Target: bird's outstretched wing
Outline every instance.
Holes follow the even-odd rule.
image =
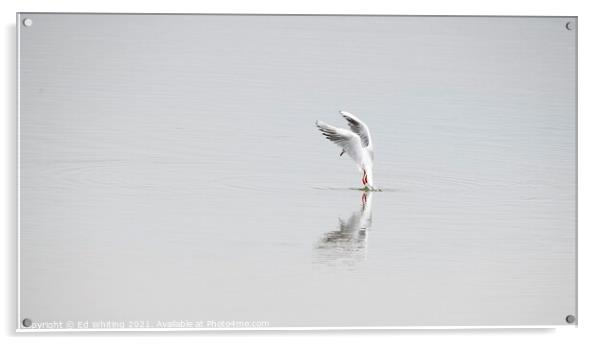
[[[361,164],[362,156],[362,143],[360,137],[355,133],[349,130],[342,128],[338,128],[317,120],[316,125],[321,132],[325,137],[339,146],[358,164]]]
[[[372,141],[369,129],[365,123],[364,123],[351,113],[344,111],[340,111],[340,113],[346,120],[352,132],[356,133],[361,139],[362,146],[371,149],[372,147]]]

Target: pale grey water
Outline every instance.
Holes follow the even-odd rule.
[[[565,18],[424,17],[134,16],[31,14],[34,26],[20,29],[21,284],[20,317],[40,321],[65,320],[158,321],[183,320],[267,320],[271,326],[562,325],[567,314],[576,314],[575,105],[575,32],[564,29]],[[375,185],[385,191],[372,193],[372,225],[364,231],[341,231],[340,222],[361,211],[360,175],[351,161],[314,129],[315,119],[343,126],[338,110],[353,112],[371,127],[375,148]]]

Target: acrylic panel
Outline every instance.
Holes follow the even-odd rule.
[[[18,330],[284,328],[511,327],[577,324],[576,225],[576,89],[577,17],[368,16],[18,13],[19,250]]]

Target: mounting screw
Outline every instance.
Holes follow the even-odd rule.
[[[27,328],[31,327],[32,323],[32,321],[30,319],[26,318],[22,320],[22,325]]]
[[[27,27],[28,27],[32,26],[33,22],[32,19],[28,18],[25,18],[23,21],[23,25]]]
[[[567,323],[572,324],[575,322],[576,318],[574,315],[567,315],[565,319]]]
[[[568,30],[573,30],[574,26],[573,22],[570,21],[565,24],[565,28]]]

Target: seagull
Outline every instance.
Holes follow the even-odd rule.
[[[323,135],[328,139],[342,148],[341,156],[346,153],[356,164],[360,172],[363,173],[362,180],[365,189],[374,190],[373,171],[373,147],[372,140],[369,129],[360,119],[348,112],[344,111],[339,112],[347,122],[350,129],[341,128],[335,127],[321,121],[316,121],[316,125]]]

